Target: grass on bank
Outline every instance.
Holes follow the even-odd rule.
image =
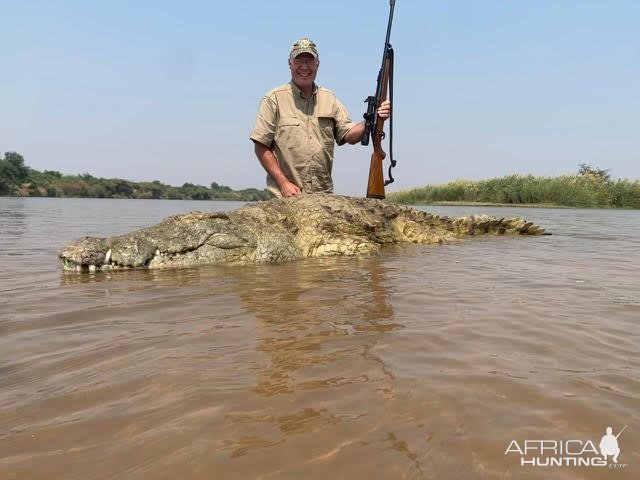
[[[406,204],[425,204],[444,203],[522,206],[556,206],[590,208],[640,208],[640,181],[624,179],[612,180],[607,172],[581,164],[578,174],[553,177],[543,177],[512,175],[499,178],[476,181],[458,180],[440,185],[430,185],[410,190],[391,193],[386,196],[390,201]]]

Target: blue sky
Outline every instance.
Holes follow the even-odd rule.
[[[291,42],[305,35],[317,42],[321,60],[317,83],[336,92],[356,121],[362,118],[365,97],[373,92],[382,52],[388,9],[388,0],[303,2],[285,1],[123,1],[17,0],[0,2],[0,108],[0,152],[19,151],[31,167],[136,180],[157,180],[178,186],[185,182],[207,185],[213,181],[236,188],[264,186],[264,175],[248,138],[260,99],[267,90],[290,80],[286,62]],[[396,57],[394,118],[394,147],[398,165],[391,191],[460,178],[477,179],[512,174],[557,175],[576,171],[580,162],[611,170],[612,177],[640,178],[640,2],[573,0],[397,1],[392,36]],[[334,176],[337,193],[361,195],[366,185],[371,148],[357,145],[336,148]]]

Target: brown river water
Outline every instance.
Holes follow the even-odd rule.
[[[553,232],[552,236],[468,239],[444,245],[395,247],[367,257],[313,259],[278,265],[204,267],[178,270],[64,274],[55,255],[64,244],[83,235],[110,236],[153,224],[171,213],[233,209],[240,203],[83,199],[0,198],[0,479],[522,479],[640,478],[640,211],[455,207],[425,207],[427,211],[448,215],[476,213],[526,217]],[[620,451],[617,465],[596,451],[607,427],[616,435],[627,425],[617,440]]]

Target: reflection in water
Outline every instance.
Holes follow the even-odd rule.
[[[388,300],[388,287],[386,283],[386,268],[376,256],[358,259],[326,258],[274,266],[269,265],[237,270],[237,290],[246,310],[256,316],[257,351],[264,353],[265,359],[256,365],[257,384],[253,391],[264,397],[285,396],[297,410],[284,409],[283,414],[247,413],[231,416],[234,422],[245,425],[266,422],[281,432],[285,438],[314,432],[362,417],[366,412],[334,412],[327,403],[320,409],[321,399],[338,395],[342,389],[361,390],[365,384],[375,385],[377,391],[392,396],[391,373],[382,360],[373,353],[373,348],[383,335],[401,327],[392,321],[393,309]],[[224,444],[233,448],[232,456],[243,455],[252,449],[282,442],[284,438],[267,440],[250,437],[242,439],[227,439]]]
[[[342,356],[353,354],[331,344],[341,336],[358,334],[362,342],[349,342],[349,348],[363,352],[377,339],[376,335],[399,326],[385,322],[393,316],[393,311],[387,300],[384,282],[384,268],[377,259],[363,259],[355,271],[345,272],[343,260],[332,259],[317,262],[318,268],[311,267],[303,262],[297,262],[283,268],[287,277],[286,283],[272,276],[274,272],[259,272],[254,276],[240,280],[239,287],[240,296],[248,311],[254,313],[259,321],[259,350],[269,355],[270,365],[260,373],[260,380],[257,391],[265,395],[272,395],[309,387],[313,384],[296,384],[293,378],[296,371],[336,361]],[[327,385],[350,381],[344,378],[323,379]],[[335,318],[344,318],[344,322],[336,322]],[[243,280],[249,280],[251,284],[243,284]],[[344,288],[346,282],[349,286],[348,290]],[[343,312],[339,317],[335,312]]]
[[[60,285],[63,286],[109,282],[128,282],[132,283],[147,282],[155,282],[171,284],[181,287],[198,284],[201,279],[201,274],[202,270],[197,268],[182,268],[161,270],[133,269],[128,269],[78,273],[72,271],[62,270],[62,266],[60,266]]]
[[[291,450],[291,442],[300,443],[298,467],[320,462],[325,465],[346,449],[367,450],[365,437],[372,434],[370,423],[372,419],[382,418],[389,402],[395,399],[393,370],[376,351],[387,342],[389,334],[402,329],[402,325],[394,320],[394,311],[389,298],[395,291],[388,281],[389,267],[377,256],[359,258],[335,258],[313,259],[280,265],[222,266],[189,269],[112,271],[90,274],[60,273],[61,287],[86,286],[89,292],[104,292],[103,302],[113,306],[123,297],[139,296],[155,303],[157,309],[173,297],[162,300],[167,288],[183,289],[172,294],[175,300],[191,303],[198,312],[207,304],[215,309],[225,298],[229,301],[240,300],[245,325],[253,319],[250,333],[238,354],[249,359],[241,368],[236,360],[229,367],[235,371],[235,378],[228,380],[220,358],[211,357],[216,363],[213,370],[201,370],[182,387],[186,393],[192,389],[191,382],[201,385],[215,385],[216,391],[209,408],[218,408],[215,398],[228,395],[235,384],[246,385],[234,402],[224,407],[225,426],[218,430],[216,449],[228,452],[230,460],[270,453],[277,465]],[[378,441],[414,460],[414,455],[399,431],[382,433]],[[209,349],[226,349],[224,331],[234,328],[233,324],[219,323],[220,312],[211,311],[211,320],[218,331],[217,338]],[[345,438],[335,435],[343,430],[353,432]],[[316,444],[316,436],[324,436],[326,441]],[[281,452],[273,449],[282,444],[288,445]],[[341,447],[330,447],[338,439]],[[153,285],[161,290],[156,295]]]

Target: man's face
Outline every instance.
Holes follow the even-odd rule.
[[[295,84],[301,89],[312,86],[315,80],[318,71],[319,61],[310,54],[308,53],[302,53],[294,58],[293,60],[289,60],[289,64],[291,71],[292,78]]]

